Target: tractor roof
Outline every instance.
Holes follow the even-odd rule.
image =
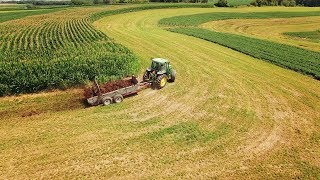
[[[161,63],[166,63],[170,61],[167,60],[162,58],[153,58],[152,61],[157,62],[163,64]]]

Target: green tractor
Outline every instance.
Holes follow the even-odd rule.
[[[159,89],[164,88],[168,81],[170,82],[174,82],[176,77],[176,71],[173,69],[168,60],[161,58],[154,58],[150,60],[152,60],[151,67],[147,68],[147,69],[143,77],[143,81],[145,81],[152,82],[152,84],[157,88]]]

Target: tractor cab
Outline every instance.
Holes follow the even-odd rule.
[[[155,58],[153,59],[152,60],[151,67],[149,69],[152,73],[152,71],[156,71],[157,74],[162,73],[162,74],[165,73],[169,65],[169,61],[165,59],[159,58]]]
[[[144,82],[145,81],[148,81],[154,83],[158,89],[159,89],[163,88],[166,84],[168,80],[172,82],[176,81],[175,80],[176,72],[172,67],[167,59],[159,58],[155,58],[151,59],[151,66],[148,68],[147,69],[143,77]]]

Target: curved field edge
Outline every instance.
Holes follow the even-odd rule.
[[[205,29],[212,30],[216,32],[220,32],[241,35],[274,42],[282,44],[285,44],[309,50],[314,51],[320,52],[320,43],[303,38],[297,38],[292,36],[284,35],[284,33],[291,32],[315,31],[319,28],[318,25],[320,21],[320,16],[309,16],[307,17],[276,18],[260,19],[230,19],[224,20],[212,21],[202,24],[198,27]]]
[[[316,30],[318,31],[314,31],[298,32],[287,32],[283,34],[289,36],[290,36],[298,38],[306,39],[313,42],[317,42],[320,43],[320,30]]]
[[[196,37],[222,45],[252,56],[275,64],[304,74],[309,75],[316,79],[320,80],[320,52],[316,52],[284,44],[281,44],[265,40],[238,35],[207,30],[199,28],[194,28],[192,27],[206,22],[215,20],[236,19],[245,18],[249,19],[252,18],[256,19],[263,18],[285,18],[292,17],[315,16],[319,16],[319,12],[316,11],[312,12],[266,12],[244,13],[208,13],[174,17],[170,18],[161,19],[158,24],[173,26],[182,26],[185,28],[168,28],[169,31],[180,33]]]

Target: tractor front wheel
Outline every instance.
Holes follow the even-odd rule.
[[[162,89],[167,83],[168,78],[165,74],[163,75],[158,76],[156,82],[155,80],[156,86],[158,89]]]

